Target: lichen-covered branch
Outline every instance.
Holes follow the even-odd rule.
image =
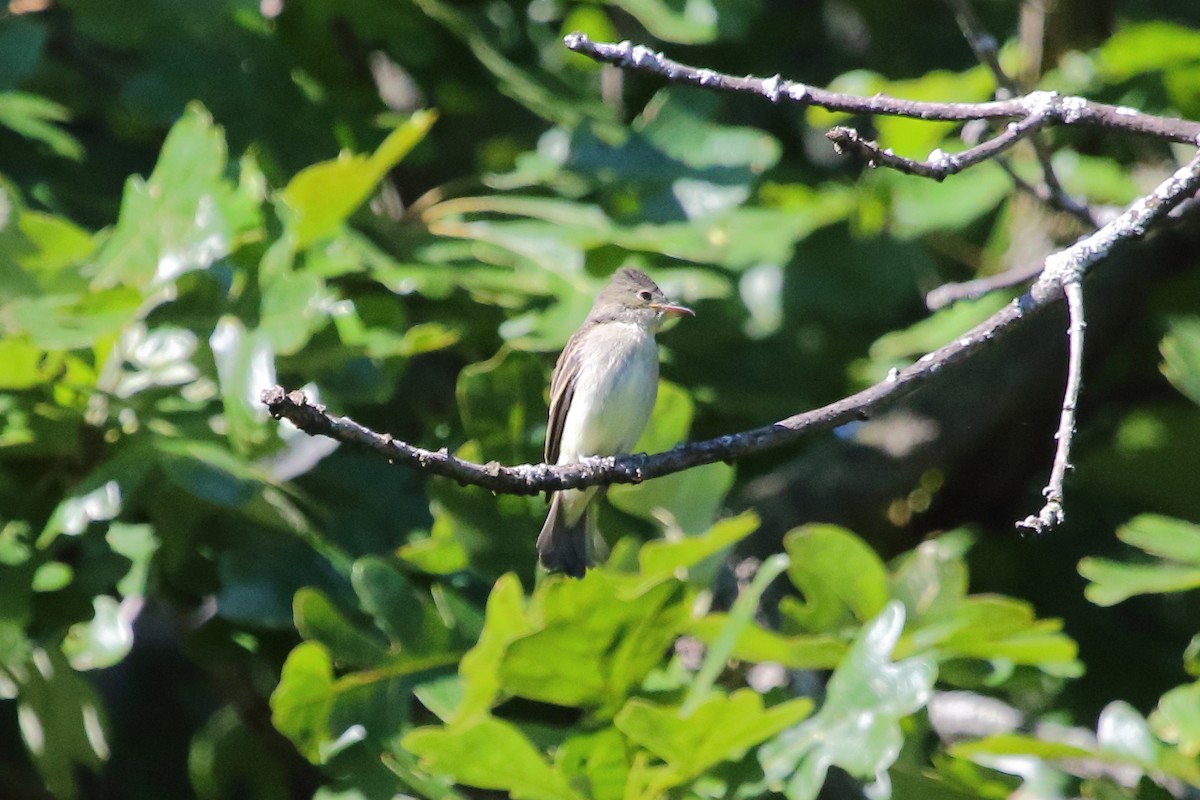
[[[563,43],[570,49],[600,62],[618,65],[625,69],[658,75],[670,81],[693,84],[708,89],[757,95],[776,103],[788,102],[840,112],[889,115],[936,121],[950,121],[1022,119],[1032,116],[1045,117],[1049,124],[1072,126],[1096,126],[1124,132],[1151,136],[1179,143],[1200,144],[1200,122],[1153,115],[1132,108],[1095,102],[1076,96],[1063,96],[1051,91],[1038,91],[1004,100],[970,103],[915,101],[878,94],[868,97],[840,93],[785,79],[778,75],[765,78],[750,76],[739,77],[683,64],[649,48],[626,41],[618,43],[597,43],[577,31],[566,36]]]
[[[1065,517],[1064,500],[1064,484],[1066,472],[1071,468],[1070,457],[1075,428],[1076,410],[1082,382],[1082,363],[1086,323],[1084,310],[1082,286],[1077,280],[1063,284],[1069,315],[1068,339],[1069,351],[1066,386],[1060,413],[1060,423],[1055,435],[1056,447],[1050,477],[1043,491],[1046,502],[1037,515],[1031,515],[1017,523],[1018,527],[1025,528],[1037,533],[1042,533],[1062,523]]]

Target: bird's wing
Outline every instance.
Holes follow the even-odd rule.
[[[544,453],[545,461],[550,464],[556,464],[560,454],[562,436],[580,372],[579,348],[575,340],[584,332],[581,330],[571,337],[558,360],[552,377],[549,412]]]

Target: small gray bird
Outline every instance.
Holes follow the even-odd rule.
[[[694,315],[691,310],[671,303],[660,289],[643,271],[622,267],[599,294],[586,320],[568,341],[557,362],[552,379],[545,453],[545,462],[560,465],[576,463],[585,456],[626,454],[634,446],[649,418],[657,395],[658,355],[654,337],[667,315]],[[549,512],[536,544],[544,568],[581,578],[592,563],[588,541],[599,532],[589,532],[587,508],[598,487],[553,492]]]

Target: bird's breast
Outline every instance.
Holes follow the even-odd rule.
[[[599,326],[589,333],[589,340],[582,344],[589,355],[582,362],[564,426],[559,463],[570,463],[589,455],[610,455],[629,452],[639,437],[651,413],[657,392],[658,356],[655,341],[650,333],[635,325],[616,322]]]

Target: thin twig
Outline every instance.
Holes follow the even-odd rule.
[[[990,70],[997,84],[997,99],[1008,99],[1019,94],[1017,86],[1004,70],[999,60],[999,45],[995,37],[986,31],[976,15],[969,0],[946,0],[953,11],[961,32],[978,61]]]
[[[997,84],[997,99],[1009,99],[1020,94],[1017,85],[1004,70],[999,60],[999,50],[996,38],[986,31],[977,17],[969,0],[946,0],[953,10],[961,32],[979,61],[990,70]],[[1071,214],[1092,229],[1098,225],[1087,206],[1073,199],[1061,184],[1052,165],[1049,151],[1040,133],[1035,132],[1028,138],[1042,171],[1043,182],[1033,193],[1049,205]],[[1008,171],[1016,179],[1015,173]]]
[[[978,299],[993,291],[1014,286],[1030,280],[1039,274],[1043,266],[1041,262],[1033,262],[1029,264],[1023,264],[1004,272],[964,282],[944,284],[929,292],[925,297],[926,306],[931,310],[937,310],[958,301]]]
[[[1032,113],[1017,121],[1009,123],[1003,131],[994,137],[958,153],[946,153],[939,149],[934,150],[926,160],[915,160],[896,155],[889,149],[881,149],[876,142],[864,139],[854,129],[842,126],[835,127],[826,133],[826,138],[833,142],[836,152],[841,153],[847,150],[856,151],[865,158],[870,166],[888,166],[901,172],[940,181],[978,163],[995,157],[1050,121],[1046,113]]]
[[[626,69],[646,72],[673,81],[693,84],[709,89],[758,95],[774,102],[787,101],[839,112],[888,115],[939,121],[964,121],[978,119],[1020,119],[1035,114],[1044,114],[1052,124],[1098,126],[1188,144],[1200,144],[1200,122],[1147,114],[1136,109],[1099,103],[1075,96],[1063,96],[1051,91],[1038,91],[1010,99],[975,103],[931,102],[900,99],[881,94],[865,97],[839,93],[784,79],[779,75],[766,78],[732,76],[709,69],[692,67],[670,59],[646,47],[626,41],[618,43],[596,43],[578,31],[565,36],[564,45],[599,62],[616,64]]]
[[[348,418],[329,416],[323,407],[309,404],[301,392],[287,393],[278,385],[264,391],[261,398],[274,416],[289,419],[302,430],[370,448],[393,462],[499,492],[519,494],[618,483],[634,483],[717,461],[730,461],[785,445],[808,433],[833,428],[851,421],[864,419],[930,381],[946,367],[957,364],[1019,326],[1022,320],[1059,302],[1067,285],[1080,282],[1090,267],[1109,254],[1118,242],[1142,236],[1148,226],[1169,212],[1171,208],[1200,189],[1200,152],[1190,162],[1103,227],[1068,248],[1047,258],[1041,276],[1027,293],[960,338],[928,354],[909,367],[891,372],[883,382],[831,404],[756,429],[683,445],[659,454],[590,458],[578,464],[564,466],[479,464],[459,459],[445,450],[429,451],[374,432]]]
[[[1064,192],[1053,189],[1045,176],[1054,174],[1052,168],[1048,174],[1043,166],[1043,182],[1034,184],[1022,178],[1005,158],[998,158],[994,161],[1006,172],[1017,188],[1051,207],[1071,215],[1085,226],[1094,229],[1103,223],[1103,213],[1099,217],[1087,206],[1079,203]],[[1037,149],[1042,146],[1040,138],[1036,137],[1030,139]],[[1054,183],[1058,182],[1055,176]]]
[[[1036,516],[1031,515],[1017,523],[1017,527],[1029,529],[1035,533],[1043,533],[1063,522],[1065,517],[1063,488],[1066,472],[1071,469],[1070,454],[1075,429],[1076,411],[1082,380],[1082,364],[1086,324],[1081,281],[1071,280],[1063,285],[1066,298],[1069,317],[1068,335],[1069,351],[1066,386],[1060,414],[1059,426],[1055,435],[1056,449],[1050,477],[1042,492],[1047,502]]]
[[[1200,152],[1186,166],[1178,170],[1152,192],[1136,201],[1123,213],[1093,233],[1078,240],[1071,246],[1048,257],[1041,275],[1028,292],[1034,298],[1044,294],[1058,297],[1066,294],[1070,319],[1068,377],[1060,418],[1055,456],[1050,478],[1044,490],[1046,503],[1037,516],[1029,516],[1017,525],[1041,534],[1063,521],[1063,482],[1070,465],[1070,450],[1075,424],[1075,410],[1080,389],[1085,321],[1081,281],[1092,264],[1109,254],[1118,242],[1143,236],[1149,225],[1195,194],[1200,184]]]

